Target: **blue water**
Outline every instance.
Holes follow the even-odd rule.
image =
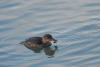
[[[0,67],[100,67],[100,0],[0,0]],[[33,51],[25,47],[24,45],[20,44],[19,43],[30,37],[38,36],[42,36],[47,33],[51,34],[55,37],[54,38],[58,40],[58,43],[51,46],[50,49],[42,49],[40,52],[36,53]],[[46,52],[54,49],[54,45],[56,45],[59,47],[58,48],[54,53],[48,54]]]

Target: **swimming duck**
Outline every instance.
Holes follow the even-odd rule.
[[[42,37],[32,37],[20,43],[23,44],[28,47],[41,47],[39,48],[43,47],[47,47],[51,46],[51,42],[56,43],[58,41],[56,40],[51,36],[53,35],[47,34],[46,34]]]

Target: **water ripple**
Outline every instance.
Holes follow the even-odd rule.
[[[0,3],[0,49],[0,67],[34,67],[32,66],[39,67],[67,67],[65,66],[72,67],[99,67],[100,65],[100,47],[99,43],[100,37],[100,8],[99,10],[100,5],[100,1],[96,0],[92,1],[89,0],[85,1],[75,0],[77,1],[72,0],[68,1],[69,0],[49,0],[51,1],[43,0],[35,0],[37,1],[29,0],[11,0],[5,1],[7,0],[1,0]],[[42,51],[39,53],[35,53],[32,51],[28,49],[23,45],[19,44],[22,41],[30,37],[35,36],[42,36],[47,33],[49,33],[53,35],[58,41],[57,46],[58,46],[58,50],[55,52],[54,57],[50,57],[45,54],[44,50],[40,50]],[[54,44],[50,47],[53,49],[54,49]]]

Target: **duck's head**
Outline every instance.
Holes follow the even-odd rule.
[[[53,36],[49,34],[45,34],[42,38],[44,44],[45,43],[51,42],[56,43],[58,41],[56,40],[52,37]]]

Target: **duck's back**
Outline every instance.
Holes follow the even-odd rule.
[[[26,40],[21,43],[22,44],[32,47],[32,46],[35,47],[39,45],[43,44],[42,39],[41,37],[32,37]]]
[[[40,37],[33,37],[28,39],[24,42],[30,42],[36,44],[42,44],[42,38]]]

